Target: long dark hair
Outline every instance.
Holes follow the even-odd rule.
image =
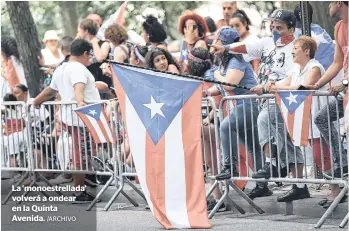
[[[233,14],[231,18],[239,18],[242,23],[246,23],[246,30],[249,31],[249,27],[251,24],[251,22],[250,18],[249,18],[244,10],[238,9],[240,10],[238,10]]]
[[[146,61],[145,66],[149,68],[155,69],[154,60],[156,57],[163,54],[166,58],[168,62],[168,66],[169,65],[171,64],[176,66],[179,71],[181,71],[180,65],[178,63],[175,59],[167,50],[160,48],[157,47],[153,49],[149,50],[145,58]]]
[[[143,28],[149,36],[149,40],[150,42],[159,43],[165,41],[167,37],[167,34],[163,25],[161,24],[160,23],[157,18],[152,15],[149,15],[143,23],[142,26]]]
[[[230,60],[233,58],[237,59],[238,61],[242,61],[244,60],[242,55],[240,54],[232,54],[227,51],[225,51],[221,56],[219,59],[221,60],[220,63],[221,66],[225,69],[227,66]],[[227,45],[229,44],[225,42],[221,40],[221,42],[224,44],[222,45]],[[236,41],[234,41],[234,43],[239,41],[239,39],[236,39]]]
[[[20,59],[17,45],[16,41],[13,37],[7,36],[3,36],[1,39],[1,50],[3,54],[4,54],[7,59],[11,57],[12,56],[16,57],[18,60]]]

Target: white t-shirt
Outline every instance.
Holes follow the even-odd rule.
[[[313,68],[317,67],[320,69],[321,75],[321,76],[325,73],[325,69],[324,68],[317,60],[313,59],[311,59],[307,64],[301,73],[299,65],[294,65],[294,68],[291,77],[291,86],[295,86],[302,85],[304,84],[308,74]],[[317,127],[314,122],[318,111],[327,105],[327,101],[326,96],[313,96],[312,103],[312,122],[313,138],[318,138],[320,137],[320,133]],[[323,87],[318,90],[323,91],[324,91],[328,88],[328,84],[327,84],[323,86]],[[312,133],[309,133],[309,138],[311,138]],[[331,101],[333,97],[329,97],[329,101]]]
[[[78,62],[67,62],[58,67],[53,74],[52,80],[50,86],[53,89],[59,92],[62,102],[76,101],[74,91],[74,85],[78,83],[85,83],[84,96],[84,102],[100,100],[100,96],[95,84],[95,78],[84,65]],[[61,105],[62,111],[62,122],[70,126],[85,126],[82,122],[77,116],[73,109],[75,109],[77,105]]]
[[[59,56],[60,56],[59,58],[55,57],[51,51],[47,48],[41,50],[42,55],[44,58],[44,64],[47,65],[56,65],[60,63],[64,60],[64,56],[61,51],[62,50],[58,50]]]
[[[255,59],[260,59],[259,71],[258,76],[258,80],[260,84],[265,84],[269,80],[279,81],[286,78],[292,74],[293,65],[294,65],[292,53],[293,47],[293,41],[285,46],[281,47],[277,47],[274,42],[272,37],[264,37],[253,43],[246,44],[246,49],[248,55]]]
[[[260,38],[255,35],[251,35],[253,34],[250,35],[243,40],[243,41],[246,45],[247,46],[251,46],[248,44],[252,44],[252,45],[256,43],[259,43]],[[245,61],[248,62],[253,61],[251,60],[255,59],[248,54],[244,54],[242,55]]]

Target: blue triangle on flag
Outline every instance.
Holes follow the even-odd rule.
[[[79,112],[91,117],[95,119],[95,120],[99,120],[100,119],[101,109],[102,104],[92,104],[94,105],[89,105],[84,107],[75,109],[76,112]]]
[[[311,93],[311,91],[280,91],[278,93],[285,106],[286,106],[290,114],[293,114],[297,109],[305,100]]]
[[[180,79],[173,79],[165,77],[168,74],[157,73],[146,71],[141,72],[132,68],[126,68],[113,63],[113,69],[125,92],[139,117],[154,143],[157,144],[175,117],[195,91],[201,84],[201,82],[195,81],[191,81]]]

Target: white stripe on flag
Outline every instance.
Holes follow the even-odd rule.
[[[294,144],[296,146],[300,146],[303,134],[302,133],[303,121],[304,105],[304,101],[297,109],[295,112],[294,123],[293,128],[294,134],[293,132]]]
[[[111,130],[109,129],[110,127],[109,123],[107,122],[105,116],[103,115],[100,116],[100,121],[101,121],[104,127],[108,137],[108,139],[111,143],[113,141],[113,137],[111,133]]]
[[[168,128],[165,134],[166,135],[165,140],[165,196],[166,214],[169,221],[174,227],[179,228],[190,228],[189,218],[188,217],[186,203],[186,174],[184,154],[182,135],[182,110],[180,110]]]
[[[146,130],[143,124],[134,108],[127,95],[125,95],[126,111],[126,121],[130,147],[132,147],[132,153],[134,161],[135,167],[136,168],[142,190],[150,208],[153,212],[153,205],[150,199],[150,194],[146,182],[146,152],[145,154],[146,146]]]
[[[102,143],[103,143],[107,142],[97,122],[94,118],[91,117],[86,115],[86,116],[90,122],[92,126],[91,130],[92,128],[97,134],[101,142]]]
[[[281,101],[281,111],[284,122],[285,125],[288,130],[287,133],[288,134],[290,133],[288,132],[289,130],[287,121],[289,112],[288,111],[288,110],[282,99],[280,99]],[[283,131],[284,127],[281,128],[277,127],[277,129],[282,129]],[[271,113],[275,113],[274,111]]]

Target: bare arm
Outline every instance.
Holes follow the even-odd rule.
[[[101,62],[108,57],[110,47],[109,44],[110,43],[104,42],[101,47],[99,46],[98,42],[99,41],[95,38],[91,40],[91,42],[93,49],[94,54],[98,62]]]
[[[217,96],[221,94],[221,93],[216,86],[214,86],[210,88],[206,91],[209,92],[211,96]]]
[[[214,75],[215,75],[215,79],[222,82],[227,82],[231,84],[239,84],[244,75],[244,72],[242,72],[239,70],[233,69],[229,69],[226,74],[226,77],[223,77],[220,73],[219,71],[216,71]],[[227,86],[223,86],[224,89],[227,90],[231,90],[235,88],[233,87]]]
[[[35,98],[33,102],[33,106],[37,108],[44,102],[52,98],[53,96],[56,92],[57,91],[51,88],[52,87],[48,87],[46,88]]]
[[[83,83],[76,83],[74,86],[74,92],[75,98],[79,107],[84,106],[87,104],[84,101],[84,94],[85,84]]]
[[[208,49],[205,41],[201,40],[200,40],[195,44],[195,48],[201,47],[200,48]]]
[[[254,72],[258,75],[259,69],[260,60],[258,59],[254,59],[256,60],[252,60],[251,63],[252,67]]]
[[[172,64],[171,63],[168,67],[168,72],[176,73],[180,73],[176,66]]]
[[[125,53],[120,47],[116,47],[114,50],[114,61],[118,62],[123,63],[126,58],[126,54]]]
[[[325,73],[316,84],[315,83],[316,88],[320,88],[337,76],[338,72],[339,73],[343,66],[344,56],[340,46],[339,47],[338,41],[335,46],[334,60],[330,67],[329,67]],[[336,36],[336,31],[335,34]]]

